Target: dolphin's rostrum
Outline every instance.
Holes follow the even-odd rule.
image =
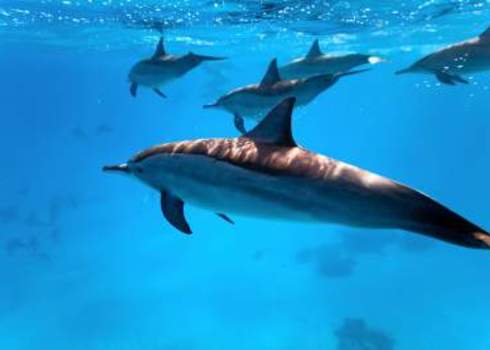
[[[130,89],[131,96],[136,96],[137,92],[138,86],[144,86],[150,88],[161,97],[167,97],[160,89],[163,85],[182,76],[205,61],[223,60],[225,58],[210,56],[199,55],[191,52],[185,55],[180,56],[168,54],[165,50],[162,37],[159,41],[152,57],[138,62],[132,67],[129,73]]]
[[[479,36],[447,47],[426,56],[407,68],[396,72],[396,74],[416,73],[431,74],[435,75],[439,82],[448,85],[455,85],[458,83],[468,84],[468,81],[461,75],[490,70],[490,27]]]
[[[489,249],[490,245],[490,234],[422,193],[388,179],[347,164],[306,150],[296,144],[291,133],[291,116],[295,98],[288,98],[275,107],[255,128],[242,137],[230,139],[205,139],[162,144],[139,153],[125,164],[105,167],[106,171],[118,171],[129,174],[161,193],[161,208],[165,217],[175,227],[185,233],[192,233],[184,214],[184,202],[212,210],[223,218],[230,218],[222,213],[315,222],[323,222],[370,228],[392,228],[412,231],[465,247]]]
[[[279,68],[279,73],[283,79],[296,79],[307,78],[313,76],[325,74],[336,74],[350,71],[356,67],[367,64],[375,64],[383,61],[383,59],[377,56],[355,53],[340,55],[329,55],[325,54],[321,51],[318,39],[316,39],[309,50],[305,57],[298,58]]]
[[[321,93],[336,83],[342,77],[359,73],[366,70],[352,71],[341,73],[317,75],[303,79],[287,80],[283,80],[280,75],[277,65],[277,60],[273,59],[270,63],[267,70],[260,83],[246,86],[232,90],[218,99],[215,103],[206,105],[203,108],[220,108],[232,113],[234,117],[235,126],[242,134],[246,133],[244,122],[244,118],[248,118],[260,121],[268,111],[284,99],[290,97],[296,97],[298,106],[306,105],[314,99]]]

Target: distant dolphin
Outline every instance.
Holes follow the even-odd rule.
[[[371,55],[361,54],[331,55],[323,54],[320,48],[318,38],[313,43],[309,51],[305,57],[299,58],[279,68],[279,73],[283,79],[296,79],[305,78],[317,75],[326,74],[333,74],[347,72],[358,66],[366,64],[375,64],[383,61],[383,59],[379,57]]]
[[[277,60],[273,59],[270,63],[266,72],[262,80],[259,84],[254,84],[232,90],[218,99],[215,103],[206,105],[203,108],[220,108],[233,113],[235,126],[242,134],[246,133],[244,122],[244,118],[248,118],[257,120],[261,120],[267,112],[285,98],[292,97],[296,97],[299,105],[306,105],[321,93],[336,83],[342,76],[357,74],[366,70],[361,70],[343,73],[318,75],[304,79],[288,80],[283,80],[279,73],[277,65]]]
[[[242,137],[230,139],[205,139],[162,144],[143,151],[124,164],[103,167],[105,171],[119,172],[133,176],[161,193],[161,208],[164,216],[175,228],[190,235],[191,230],[184,214],[184,202],[212,210],[227,221],[232,221],[226,214],[232,214],[301,221],[334,223],[358,227],[402,229],[416,232],[455,244],[475,248],[490,248],[490,234],[423,194],[408,187],[350,165],[307,151],[296,144],[291,133],[291,116],[295,98],[288,98],[275,107],[254,129]]]
[[[478,37],[455,44],[428,55],[416,62],[408,68],[396,72],[396,74],[417,73],[434,74],[441,83],[449,85],[454,85],[458,83],[468,84],[468,81],[460,75],[490,70],[490,27]]]
[[[131,96],[135,97],[137,92],[138,86],[141,85],[150,88],[161,97],[166,97],[164,93],[160,90],[161,86],[184,75],[191,70],[199,65],[204,61],[212,61],[226,59],[221,57],[217,57],[200,55],[189,52],[188,54],[180,56],[167,54],[164,48],[162,36],[159,41],[152,57],[138,62],[132,67],[129,73],[130,89]]]

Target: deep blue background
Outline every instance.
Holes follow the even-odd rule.
[[[167,50],[181,53],[190,49],[206,54],[226,54],[229,61],[206,64],[164,89],[169,98],[165,100],[143,89],[135,100],[129,96],[126,74],[133,61],[150,54],[154,47],[141,45],[136,49],[108,51],[57,48],[17,43],[2,44],[0,55],[1,98],[0,255],[0,349],[300,349],[336,349],[336,331],[347,317],[362,318],[371,327],[394,338],[396,349],[461,349],[484,350],[490,348],[490,253],[466,249],[401,232],[354,230],[345,227],[300,224],[236,217],[232,227],[204,209],[187,207],[187,216],[196,234],[189,237],[179,233],[161,218],[157,194],[130,179],[102,174],[101,165],[126,161],[133,153],[156,143],[204,137],[228,137],[236,135],[229,115],[200,108],[231,88],[260,80],[268,60],[276,55],[282,63],[307,51],[311,38],[296,39],[294,50],[274,41],[253,52],[240,45],[192,47],[169,37]],[[424,49],[386,55],[388,60],[367,73],[342,80],[307,107],[295,112],[294,129],[295,139],[305,147],[401,181],[427,193],[489,230],[490,226],[490,140],[489,73],[477,75],[470,86],[440,87],[430,76],[395,76],[392,72],[411,63]],[[22,247],[13,250],[11,242],[21,242]],[[157,41],[157,35],[150,35],[147,42]],[[465,38],[452,32],[455,40]]]

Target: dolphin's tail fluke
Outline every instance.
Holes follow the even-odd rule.
[[[478,231],[473,233],[473,237],[478,241],[481,243],[480,249],[481,248],[490,249],[490,234],[487,232],[480,232]]]
[[[413,231],[441,240],[464,247],[482,249],[490,249],[490,233],[449,209],[426,196],[419,193],[413,199],[417,198],[416,203],[412,208],[410,224],[406,228]]]
[[[466,223],[470,224],[465,228],[462,227],[458,228],[448,227],[444,228],[444,227],[439,228],[439,231],[420,231],[421,233],[426,234],[433,237],[450,243],[469,248],[478,249],[490,249],[490,233],[468,222]]]

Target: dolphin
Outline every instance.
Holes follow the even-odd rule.
[[[287,98],[278,105],[253,129],[242,137],[227,139],[202,139],[162,144],[152,147],[137,154],[126,163],[103,167],[105,171],[122,173],[136,178],[161,194],[161,209],[164,217],[177,229],[186,234],[193,233],[184,214],[185,203],[209,209],[230,223],[232,214],[275,219],[341,224],[356,227],[401,229],[415,232],[458,245],[474,248],[490,248],[490,234],[419,191],[353,166],[309,151],[296,144],[291,131],[291,117],[295,98]]]
[[[439,82],[448,85],[455,85],[458,83],[468,84],[468,81],[460,75],[490,70],[490,27],[477,37],[458,43],[452,45],[428,55],[417,61],[408,68],[396,72],[396,74],[416,73],[431,74],[435,75]]]
[[[163,37],[161,37],[157,45],[154,53],[152,57],[137,62],[131,69],[128,76],[130,83],[130,92],[133,97],[136,96],[139,85],[150,88],[161,97],[165,98],[166,96],[160,89],[161,86],[171,81],[181,77],[205,61],[213,61],[226,59],[222,57],[207,56],[195,54],[191,52],[185,55],[171,55],[166,53],[163,42]]]
[[[244,118],[248,118],[260,121],[268,111],[284,99],[290,97],[297,97],[297,104],[301,106],[309,103],[321,93],[336,83],[342,77],[359,73],[366,70],[361,70],[342,73],[329,74],[319,75],[303,79],[287,80],[282,79],[278,70],[277,59],[274,58],[270,63],[266,72],[260,83],[246,86],[235,89],[220,97],[216,102],[202,106],[205,108],[219,108],[231,112],[234,116],[234,124],[237,130],[244,134],[246,134]]]
[[[279,68],[279,73],[283,79],[296,79],[305,78],[317,75],[326,74],[333,74],[347,72],[360,65],[381,63],[383,59],[377,56],[363,54],[329,55],[323,54],[320,48],[318,39],[316,39],[305,57],[298,58],[287,64]]]

